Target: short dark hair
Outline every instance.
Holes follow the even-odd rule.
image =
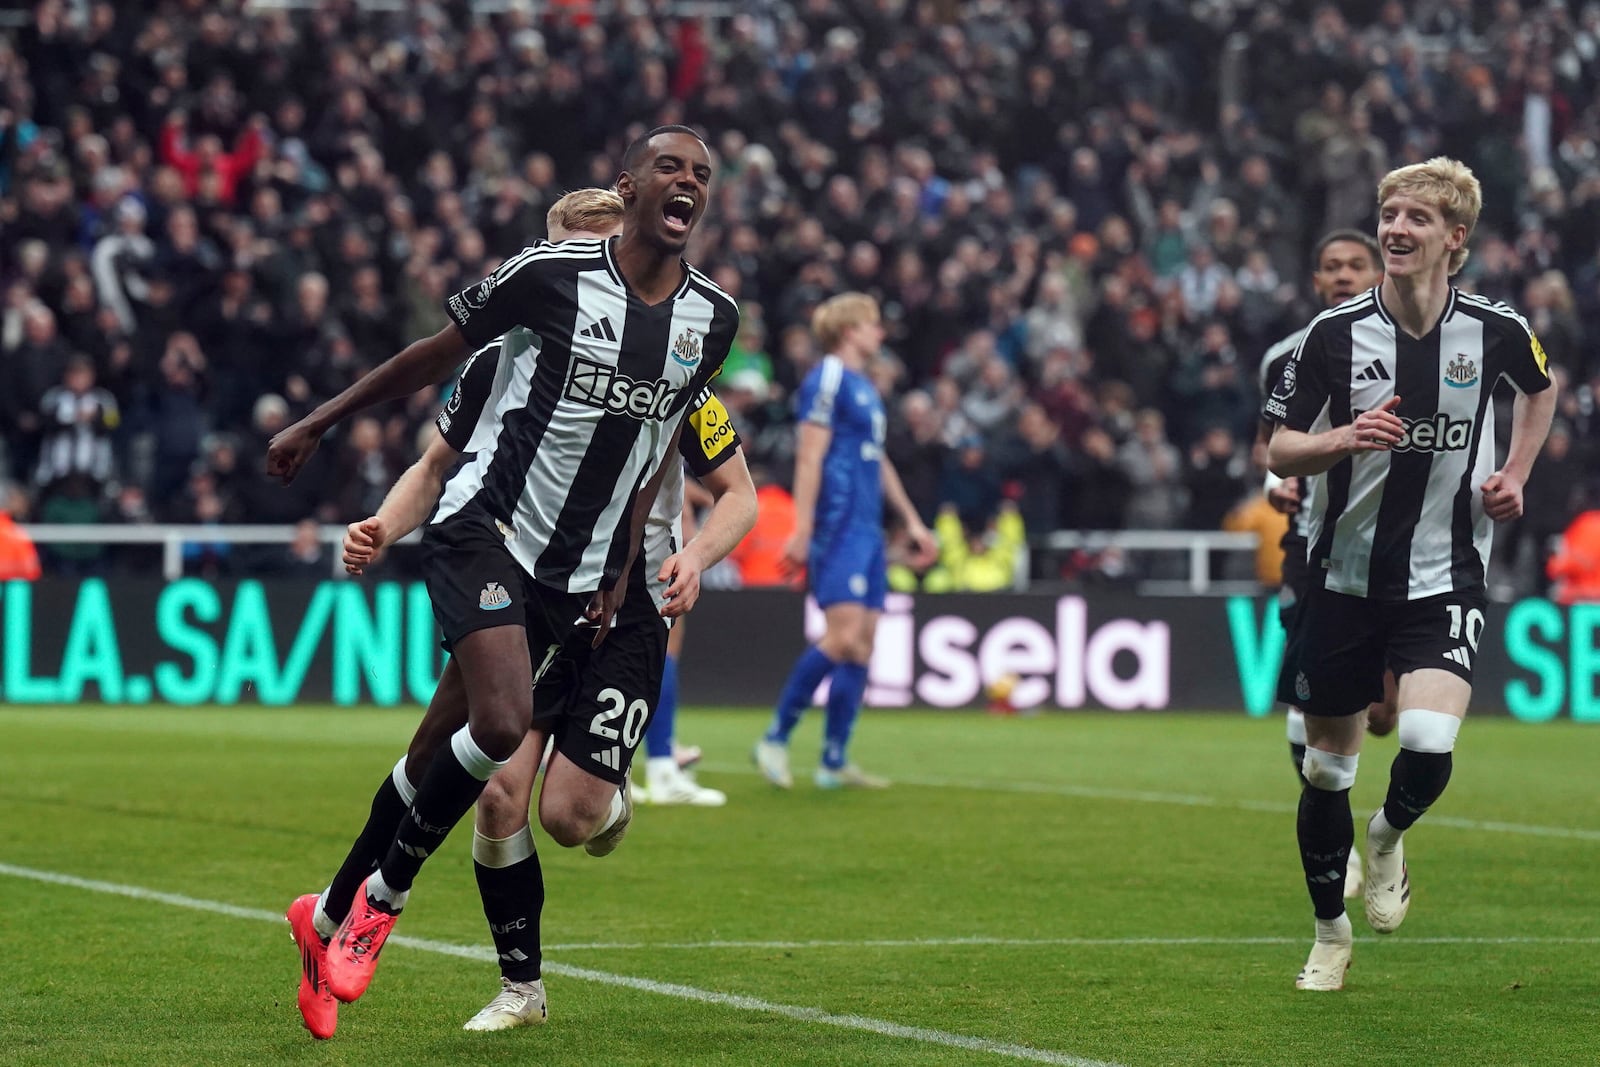
[[[1374,266],[1382,266],[1381,249],[1375,237],[1369,233],[1349,228],[1333,230],[1325,235],[1316,243],[1313,253],[1311,266],[1314,272],[1320,269],[1321,256],[1332,243],[1350,242],[1362,245],[1370,253]]]
[[[642,161],[652,139],[662,134],[686,134],[695,138],[705,144],[698,132],[686,125],[674,124],[657,127],[640,136],[627,147],[622,160],[622,170],[631,173]]]

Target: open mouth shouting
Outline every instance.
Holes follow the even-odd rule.
[[[685,193],[676,193],[667,199],[662,209],[663,223],[669,233],[679,236],[687,234],[695,213],[696,205],[694,198]]]

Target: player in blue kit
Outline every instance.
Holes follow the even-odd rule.
[[[885,338],[876,301],[862,293],[844,293],[822,303],[813,314],[812,329],[828,354],[807,376],[798,393],[798,442],[794,481],[796,528],[784,551],[792,567],[808,566],[809,588],[826,617],[826,633],[799,658],[779,698],[771,728],[755,748],[754,758],[765,778],[782,789],[792,787],[787,741],[823,679],[830,678],[821,764],[814,777],[818,788],[883,787],[888,782],[866,774],[846,759],[848,743],[864,697],[876,626],[886,601],[887,577],[883,515],[885,499],[906,525],[913,551],[924,564],[936,554],[935,540],[915,510],[884,450],[887,417],[878,391],[863,369]]]

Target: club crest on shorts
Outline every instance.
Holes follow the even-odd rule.
[[[1301,701],[1308,701],[1311,695],[1311,691],[1308,678],[1304,672],[1297,672],[1295,680],[1295,693],[1297,698]]]
[[[684,330],[674,342],[671,354],[674,361],[681,366],[691,368],[697,365],[701,359],[702,349],[701,339],[693,328],[689,327]]]
[[[856,597],[865,597],[868,591],[868,582],[866,576],[862,574],[855,574],[850,577],[848,581],[848,586],[852,595]]]
[[[1461,352],[1448,364],[1444,373],[1444,383],[1448,386],[1455,388],[1466,388],[1476,383],[1479,377],[1476,362],[1465,354]]]
[[[480,593],[479,605],[481,610],[498,610],[509,606],[511,602],[511,597],[508,591],[499,583],[491,581],[487,583]]]

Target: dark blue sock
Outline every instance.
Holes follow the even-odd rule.
[[[664,660],[661,690],[657,706],[644,736],[647,758],[663,758],[672,756],[672,744],[675,733],[675,722],[678,700],[678,670],[676,658],[669,656]]]
[[[764,739],[772,742],[786,743],[804,711],[810,706],[813,695],[823,679],[835,670],[836,663],[814,646],[810,646],[798,659],[779,698],[773,722]]]
[[[837,770],[845,765],[847,748],[865,693],[868,677],[868,666],[854,663],[842,663],[835,669],[827,702],[822,764],[827,768]]]

